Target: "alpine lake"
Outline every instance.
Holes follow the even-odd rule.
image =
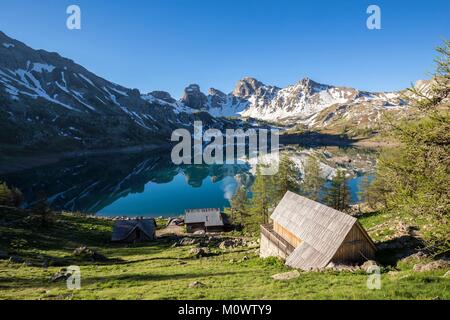
[[[157,217],[167,217],[183,215],[185,209],[194,208],[224,208],[230,205],[229,201],[240,184],[244,185],[250,190],[255,178],[255,166],[247,162],[231,165],[174,165],[170,158],[170,152],[143,152],[139,153],[122,153],[72,158],[48,165],[0,176],[0,180],[18,188],[24,193],[25,206],[30,207],[40,199],[46,198],[51,208],[56,210],[80,212],[104,216]],[[357,204],[361,178],[365,175],[372,175],[378,153],[374,150],[351,147],[328,146],[314,147],[288,146],[285,150],[298,167],[300,172],[304,173],[304,165],[309,156],[319,160],[323,176],[327,178],[324,191],[338,168],[345,169],[350,176],[348,184],[351,191],[351,201]]]

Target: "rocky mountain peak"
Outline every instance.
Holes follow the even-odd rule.
[[[150,95],[156,98],[169,103],[175,103],[176,101],[170,94],[170,93],[163,91],[154,91],[150,92]]]
[[[226,94],[223,92],[219,90],[214,88],[210,88],[208,91],[208,95],[213,96],[226,97]]]
[[[208,91],[208,95],[209,103],[210,108],[219,108],[224,104],[227,102],[227,94],[219,90],[214,88],[210,88]]]
[[[328,88],[331,86],[321,84],[313,80],[308,77],[305,77],[297,83],[297,87],[298,86],[302,87],[305,91],[311,91],[315,88],[321,88],[326,89],[324,88]]]
[[[251,96],[256,94],[259,90],[261,88],[265,86],[263,83],[254,78],[248,77],[246,77],[238,81],[233,92],[233,95],[238,97],[247,98]]]
[[[306,87],[312,87],[318,85],[319,85],[319,84],[308,77],[307,77],[303,78],[303,79],[299,81],[299,85],[300,84]]]
[[[184,95],[181,100],[185,105],[191,108],[196,109],[202,109],[206,107],[207,101],[208,100],[205,94],[202,93],[198,84],[192,84],[187,87],[186,87],[184,91]]]

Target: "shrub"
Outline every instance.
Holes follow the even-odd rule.
[[[5,206],[19,207],[23,200],[23,196],[20,190],[16,188],[11,188],[6,185],[6,183],[1,183],[0,181],[0,205]]]

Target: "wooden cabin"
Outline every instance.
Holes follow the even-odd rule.
[[[189,209],[185,210],[185,219],[186,231],[189,233],[193,233],[197,231],[212,232],[220,232],[224,231],[225,222],[220,209],[218,208],[207,208],[203,209]]]
[[[113,230],[111,242],[115,242],[127,243],[144,242],[151,241],[156,239],[156,223],[155,219],[151,218],[145,219],[139,219],[117,220],[114,225]]]
[[[260,257],[278,256],[286,261],[286,265],[297,269],[308,270],[325,267],[331,264],[351,264],[360,263],[374,258],[376,249],[375,245],[367,233],[354,217],[291,192],[287,192],[270,217],[274,224],[261,226],[261,246]]]

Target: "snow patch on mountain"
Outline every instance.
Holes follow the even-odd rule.
[[[34,99],[42,98],[71,110],[76,111],[80,111],[75,108],[52,97],[42,88],[41,84],[35,77],[32,73],[26,70],[21,69],[13,70],[5,69],[11,74],[7,74],[0,69],[1,82],[7,84],[6,91],[16,100],[20,94],[28,96]],[[22,87],[27,90],[20,90],[15,86],[12,85],[14,82]]]
[[[40,73],[45,71],[51,73],[56,67],[52,65],[40,63],[33,63],[33,68],[30,70]]]
[[[95,88],[98,89],[91,80],[83,75],[84,74],[78,73],[79,78],[80,77],[89,84]]]

